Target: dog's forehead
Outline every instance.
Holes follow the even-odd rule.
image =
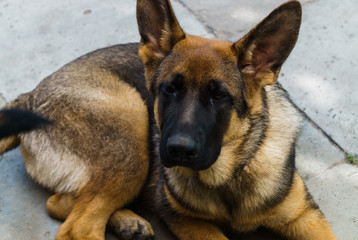
[[[212,40],[190,35],[175,46],[172,52],[172,60],[168,62],[171,67],[167,66],[171,73],[180,74],[184,76],[184,79],[192,84],[205,84],[212,80],[219,80],[226,84],[228,79],[230,79],[229,84],[233,83],[232,78],[234,73],[238,73],[237,64],[237,58],[232,49],[232,43],[224,41]]]

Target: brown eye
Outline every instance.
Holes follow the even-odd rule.
[[[217,91],[212,95],[212,99],[215,100],[222,100],[226,98],[227,98],[227,93],[222,91]]]

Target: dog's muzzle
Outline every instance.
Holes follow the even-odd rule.
[[[175,165],[185,166],[189,165],[194,161],[195,161],[198,156],[200,149],[199,142],[194,139],[190,136],[185,134],[177,134],[170,136],[167,141],[166,148],[166,149],[168,156]]]

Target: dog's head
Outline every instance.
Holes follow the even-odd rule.
[[[294,46],[297,38],[301,21],[301,7],[298,1],[291,1],[280,6],[245,36],[236,43],[206,39],[184,33],[176,18],[168,0],[138,0],[137,7],[137,16],[141,41],[139,54],[145,67],[147,86],[155,98],[155,113],[156,121],[161,133],[160,148],[160,155],[163,165],[167,167],[182,166],[197,170],[203,170],[209,168],[216,160],[220,153],[225,135],[232,123],[261,111],[262,101],[262,88],[267,85],[275,83],[282,64],[286,59]]]

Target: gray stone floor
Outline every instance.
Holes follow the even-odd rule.
[[[295,48],[282,69],[279,80],[304,116],[304,125],[297,144],[297,166],[309,189],[325,214],[338,238],[342,240],[358,240],[358,167],[347,163],[346,153],[358,154],[358,67],[358,38],[357,34],[358,18],[358,3],[354,0],[303,0],[303,18],[300,36]],[[0,0],[0,107],[20,94],[32,90],[42,79],[73,59],[93,50],[114,44],[137,41],[139,39],[135,16],[135,0],[82,1],[10,0]],[[13,239],[53,239],[60,222],[52,219],[46,214],[45,203],[50,193],[40,187],[28,177],[18,148],[0,157],[0,239],[8,240]],[[180,23],[187,32],[211,38],[237,40],[284,0],[251,1],[239,0],[175,0],[173,6]],[[155,224],[160,239],[170,239],[160,224]],[[112,235],[108,234],[107,239],[117,239]]]

